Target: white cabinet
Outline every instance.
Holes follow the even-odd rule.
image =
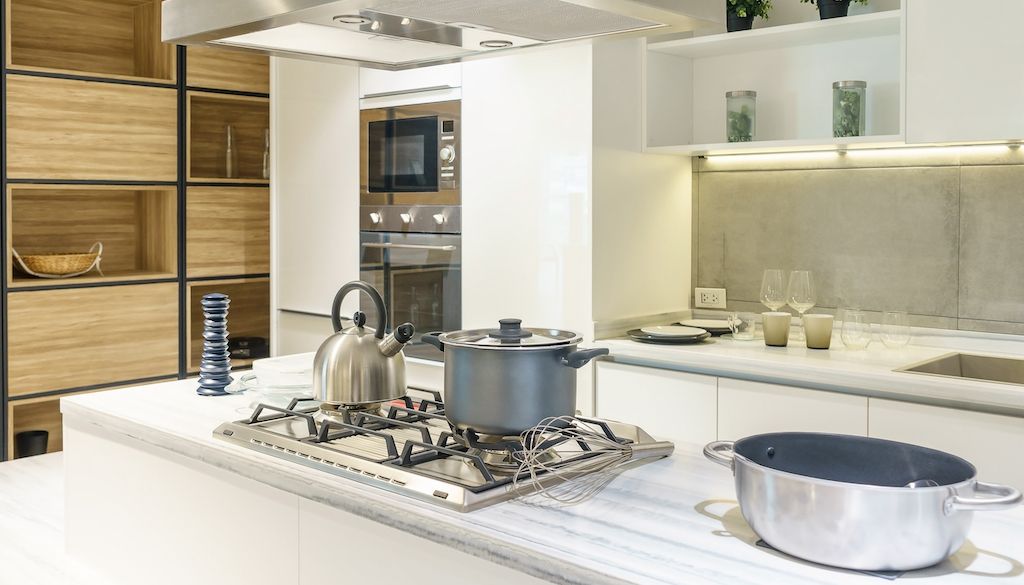
[[[596,364],[596,411],[598,417],[636,424],[657,438],[692,444],[705,444],[716,439],[717,378],[713,377],[674,371],[634,366],[602,361]]]
[[[518,571],[406,532],[305,498],[298,498],[299,515],[297,548],[299,557],[298,585],[321,585],[327,583],[360,583],[383,582],[415,583],[419,585],[448,585],[455,583],[542,585],[547,582]],[[414,567],[440,566],[443,570],[418,571],[414,578],[390,579],[380,577],[382,568],[396,566],[396,554],[399,550],[401,556],[400,567],[406,571]]]
[[[949,452],[965,458],[978,468],[978,478],[983,481],[1009,484],[1019,489],[1024,489],[1024,424],[1024,418],[997,415],[871,398],[869,405],[869,436],[916,444]]]
[[[371,98],[383,95],[393,95],[397,93],[449,89],[461,87],[462,81],[462,71],[459,63],[398,71],[390,71],[367,68],[361,68],[359,73],[360,97]]]
[[[734,440],[761,433],[787,431],[822,432],[845,434],[867,435],[868,398],[830,392],[724,378],[720,378],[718,386],[718,438],[725,440]]]
[[[1020,103],[1024,95],[1024,68],[1021,64],[1024,42],[1020,24],[1024,18],[1024,3],[1019,0],[989,0],[966,3],[961,0],[907,0],[906,51],[907,69],[906,92],[906,136],[909,143],[1001,140],[1024,138],[1024,117]]]

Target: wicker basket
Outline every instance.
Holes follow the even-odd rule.
[[[90,272],[94,268],[102,274],[99,268],[102,252],[102,243],[96,242],[87,253],[53,253],[26,255],[19,255],[16,250],[13,251],[14,265],[27,274],[42,278],[63,278],[77,276]]]

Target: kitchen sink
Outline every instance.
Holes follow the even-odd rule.
[[[960,378],[1024,385],[1024,359],[1008,358],[989,356],[958,353],[952,353],[897,369],[896,371]]]

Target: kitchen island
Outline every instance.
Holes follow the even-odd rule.
[[[475,583],[648,584],[838,584],[879,583],[878,578],[806,563],[763,548],[740,515],[728,471],[703,459],[699,445],[679,444],[673,457],[629,469],[592,500],[573,507],[552,506],[543,501],[508,501],[471,513],[458,513],[214,439],[213,430],[222,422],[247,417],[252,399],[244,395],[210,398],[196,396],[192,380],[130,388],[64,399],[67,553],[117,582],[132,582],[143,574],[152,583],[316,583],[346,581],[449,583],[472,579]],[[1024,579],[1024,510],[977,515],[967,544],[944,564],[909,575],[936,583],[981,583],[999,578]]]

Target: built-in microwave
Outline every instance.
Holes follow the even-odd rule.
[[[460,204],[460,101],[453,101],[394,106],[361,110],[360,153],[361,205],[431,205],[456,206]]]

